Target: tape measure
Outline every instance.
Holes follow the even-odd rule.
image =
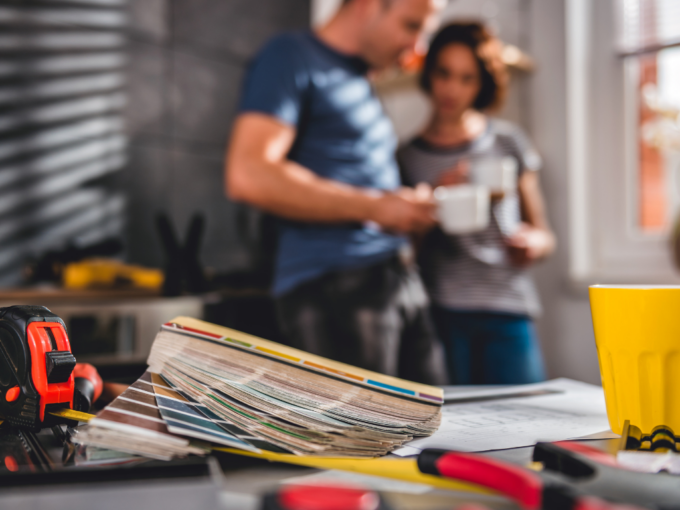
[[[65,325],[62,319],[45,307],[20,305],[0,308],[0,417],[15,426],[36,432],[43,428],[58,424],[64,417],[60,412],[64,409],[79,411],[89,411],[90,405],[102,393],[103,383],[95,368],[87,364],[78,364],[72,353]]]
[[[92,414],[70,409],[66,408],[64,408],[48,413],[54,416],[64,418],[70,420],[81,422],[88,422],[97,415]]]

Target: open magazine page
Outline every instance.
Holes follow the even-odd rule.
[[[80,444],[144,456],[162,460],[169,460],[176,457],[184,457],[190,454],[203,455],[210,451],[207,443],[197,443],[179,435],[171,434],[158,409],[154,392],[150,386],[151,374],[147,372],[137,381],[105,408],[85,427],[80,427],[73,441]]]

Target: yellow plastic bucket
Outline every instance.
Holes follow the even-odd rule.
[[[613,432],[620,434],[626,419],[646,433],[650,433],[656,425],[670,426],[676,434],[680,432],[680,286],[630,286],[596,285],[589,288],[592,317],[601,374],[604,389],[609,422]]]

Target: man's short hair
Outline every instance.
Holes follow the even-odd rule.
[[[443,49],[452,44],[461,44],[470,48],[475,57],[480,71],[481,85],[480,90],[473,104],[474,108],[478,110],[497,108],[501,106],[506,96],[508,80],[507,69],[501,58],[502,45],[499,40],[492,36],[488,29],[479,23],[453,23],[440,29],[432,41],[426,58],[420,80],[421,89],[429,93],[431,89],[431,76],[436,67],[439,55]]]

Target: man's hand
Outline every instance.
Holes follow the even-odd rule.
[[[510,238],[506,241],[510,258],[512,264],[518,267],[526,267],[538,260],[549,254],[553,249],[555,241],[553,236],[550,232],[540,228],[533,227],[527,224],[523,223],[519,230]]]
[[[400,233],[408,233],[412,234],[423,233],[432,228],[436,223],[435,211],[436,205],[433,199],[432,190],[429,185],[420,183],[416,188],[401,188],[394,192],[386,193],[375,199],[369,220],[377,224],[385,230]]]

